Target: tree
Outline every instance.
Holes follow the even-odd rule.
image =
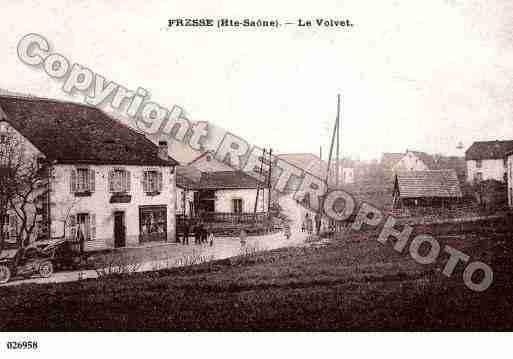
[[[37,214],[42,212],[49,189],[49,181],[51,173],[51,165],[38,155],[36,151],[30,151],[29,146],[18,133],[12,130],[6,130],[0,133],[0,224],[2,229],[0,233],[0,249],[3,248],[8,235],[5,230],[6,222],[10,215],[17,219],[14,230],[17,246],[21,248],[27,245],[36,233],[38,222]]]

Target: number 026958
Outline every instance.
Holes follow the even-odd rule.
[[[18,350],[34,350],[38,349],[38,345],[37,341],[8,341],[6,345],[7,345],[7,349]]]

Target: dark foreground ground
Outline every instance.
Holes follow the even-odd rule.
[[[511,253],[512,230],[503,220],[476,224],[428,226],[417,230],[434,234],[442,244],[449,244],[471,256],[471,260],[481,260],[492,266],[495,276],[493,286],[480,294],[467,289],[463,283],[461,264],[450,279],[439,273],[449,255],[441,255],[436,263],[430,266],[416,264],[410,257],[407,250],[402,254],[395,253],[391,244],[382,245],[375,240],[376,232],[351,233],[343,239],[321,247],[282,249],[264,253],[248,253],[241,257],[177,269],[68,283],[41,285],[24,285],[0,288],[0,330],[27,331],[66,330],[163,330],[167,331],[198,330],[509,330],[513,328],[513,314],[510,303],[513,294]]]

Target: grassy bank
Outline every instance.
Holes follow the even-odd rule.
[[[406,253],[398,254],[388,245],[383,245],[374,240],[376,233],[352,233],[345,239],[323,247],[281,249],[262,253],[248,253],[239,257],[178,269],[171,269],[148,273],[136,273],[126,277],[117,277],[68,283],[41,285],[28,285],[0,288],[0,330],[279,330],[335,330],[354,329],[365,330],[388,329],[512,329],[513,317],[508,297],[512,294],[509,238],[511,233],[495,224],[496,231],[477,231],[484,226],[478,226],[470,232],[457,227],[431,228],[439,236],[439,240],[463,251],[476,260],[482,260],[492,265],[495,273],[494,285],[483,293],[472,292],[463,285],[460,269],[449,279],[439,274],[448,257],[442,256],[434,266],[417,265]]]

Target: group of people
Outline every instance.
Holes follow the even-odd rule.
[[[321,223],[322,225],[321,215],[317,212],[312,220],[312,217],[308,214],[310,213],[306,213],[304,219],[302,223],[301,231],[303,232],[307,231],[306,232],[310,235],[314,234],[313,233],[314,228],[313,227],[315,223],[315,231],[316,235],[320,235]]]
[[[213,246],[215,238],[212,227],[205,225],[201,220],[194,223],[190,223],[186,220],[183,226],[182,237],[181,243],[184,245],[189,245],[189,238],[191,235],[194,236],[194,243],[198,245],[204,244],[208,244],[211,246]],[[180,243],[179,237],[177,236],[178,240],[176,240]]]

